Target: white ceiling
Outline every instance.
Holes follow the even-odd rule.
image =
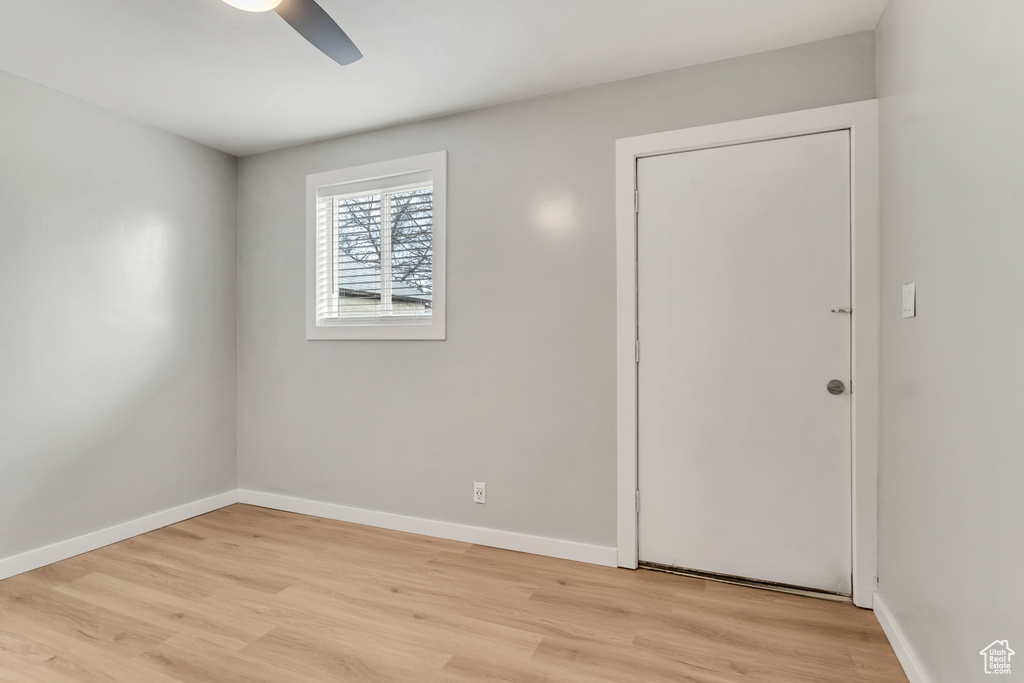
[[[0,68],[238,156],[318,139],[828,38],[874,28],[888,0],[318,0],[362,50],[365,59],[342,68],[314,49],[273,12],[254,14],[235,9],[218,0],[0,0]]]

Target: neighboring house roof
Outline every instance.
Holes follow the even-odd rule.
[[[379,297],[381,293],[380,269],[372,264],[360,262],[344,254],[339,254],[339,270],[345,273],[346,277],[354,282],[354,286],[348,286],[344,283],[339,283],[339,293],[347,294],[353,296]],[[404,283],[392,282],[392,300],[429,304],[432,299],[431,293],[425,293],[418,288]]]

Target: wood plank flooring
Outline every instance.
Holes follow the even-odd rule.
[[[366,527],[243,505],[236,505],[0,582],[0,681],[7,683],[250,683],[495,681],[504,683],[827,682],[884,683],[907,680],[871,612],[848,605],[653,572],[613,569]]]

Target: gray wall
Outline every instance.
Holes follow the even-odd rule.
[[[229,490],[236,486],[236,274],[237,161],[233,158],[0,71],[0,558]]]
[[[614,145],[615,138],[874,98],[874,37],[866,33],[244,158],[240,162],[239,454],[241,487],[372,509],[610,546],[615,544],[615,356]],[[307,174],[439,150],[449,151],[448,242],[448,340],[443,342],[307,342],[304,338],[304,181]],[[553,231],[537,217],[545,205],[561,210],[571,205],[573,225]],[[488,482],[488,502],[484,507],[470,502],[473,480]]]
[[[986,681],[979,651],[995,639],[1007,639],[1018,654],[1013,668],[1024,671],[1024,445],[1024,266],[1024,4],[1018,0],[892,0],[878,31],[878,66],[882,143],[882,368],[879,536],[879,590],[936,682]],[[900,319],[900,290],[904,281],[917,281],[918,318]]]

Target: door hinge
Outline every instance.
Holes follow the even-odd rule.
[[[640,491],[636,489],[635,496],[635,510],[638,514],[640,510]]]
[[[877,591],[878,590],[879,582],[879,578],[877,575],[872,577],[873,579],[873,591]]]
[[[639,211],[639,193],[638,189],[635,189],[634,194],[634,211],[636,215]]]
[[[640,362],[640,344],[639,339],[635,340],[635,362],[638,363]]]

